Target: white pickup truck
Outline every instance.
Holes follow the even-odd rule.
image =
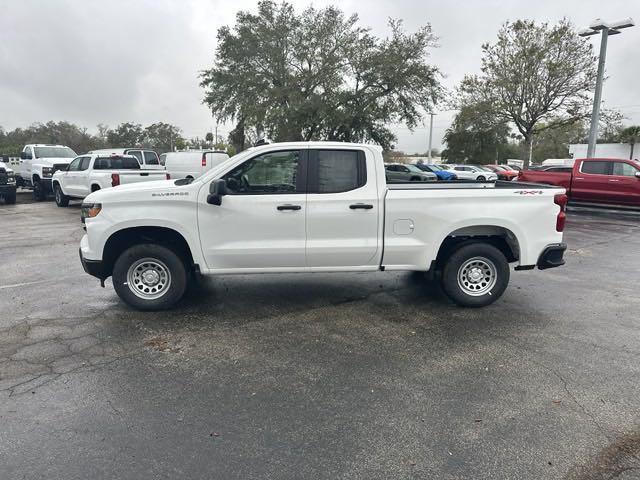
[[[16,170],[16,182],[18,187],[28,188],[32,188],[34,198],[38,201],[46,200],[48,194],[52,192],[52,177],[55,172],[66,167],[77,154],[69,147],[62,145],[38,144],[28,144],[24,146],[20,156],[20,162]]]
[[[99,153],[82,155],[72,160],[68,166],[55,172],[52,178],[52,186],[56,203],[59,207],[66,207],[72,198],[83,198],[95,191],[116,186],[156,180],[164,180],[169,178],[165,172],[160,170],[141,170],[140,165],[136,157],[128,155],[108,155]]]
[[[156,182],[94,192],[84,200],[81,216],[87,231],[80,243],[80,255],[84,270],[102,281],[112,275],[115,291],[128,305],[145,310],[165,309],[178,302],[192,273],[211,274],[400,270],[428,272],[441,281],[446,294],[459,305],[475,307],[488,305],[500,297],[509,282],[510,262],[519,270],[562,266],[566,196],[561,188],[512,182],[480,183],[412,183],[387,185],[381,148],[371,145],[325,142],[268,144],[242,152],[198,178]]]

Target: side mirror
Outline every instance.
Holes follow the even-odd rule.
[[[222,197],[227,195],[227,187],[225,179],[215,179],[210,185],[210,193],[207,198],[207,202],[208,204],[220,206],[222,202]]]
[[[27,160],[32,159],[32,154],[26,151],[22,151],[20,155],[20,158],[23,160]]]
[[[640,179],[640,171],[638,171],[635,173],[635,177],[639,179]]]

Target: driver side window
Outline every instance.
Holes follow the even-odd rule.
[[[304,192],[303,183],[299,173],[301,164],[300,159],[300,151],[290,151],[270,152],[250,159],[232,170],[223,177],[226,181],[228,193],[239,195],[264,194],[281,194],[300,193]]]
[[[82,160],[83,157],[79,157],[75,159],[69,164],[68,171],[79,171],[80,169],[80,164]]]

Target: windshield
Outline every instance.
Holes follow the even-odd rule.
[[[443,170],[450,170],[451,168],[450,166],[446,165],[436,165],[436,167],[441,168]]]
[[[35,153],[35,158],[73,158],[78,155],[71,149],[67,147],[60,147],[48,146],[46,147],[34,147]]]
[[[437,165],[433,165],[431,164],[427,167],[432,171],[441,171],[444,169]]]
[[[421,170],[417,167],[415,165],[407,164],[409,165],[405,165],[409,170],[409,171],[418,173],[422,173],[422,170]]]

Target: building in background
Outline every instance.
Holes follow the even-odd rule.
[[[630,159],[631,153],[631,144],[625,143],[601,143],[596,145],[595,157],[606,158],[617,158]],[[588,144],[569,144],[569,156],[572,158],[587,158],[587,152]],[[634,144],[633,155],[635,159],[640,158],[640,145]]]

